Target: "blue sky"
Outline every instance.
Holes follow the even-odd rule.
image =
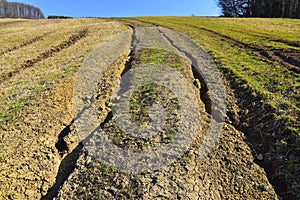
[[[127,1],[123,0],[84,0],[80,1],[68,0],[14,0],[16,1],[33,5],[39,7],[43,12],[46,16],[51,15],[65,15],[75,17],[117,17],[124,16],[122,17],[131,16],[190,16],[193,14],[201,16],[219,16],[219,10],[216,4],[216,0],[131,0]]]

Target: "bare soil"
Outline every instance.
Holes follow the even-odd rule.
[[[59,132],[72,120],[72,92],[74,76],[64,78],[57,87],[50,89],[39,96],[27,107],[18,113],[15,117],[16,123],[5,128],[1,134],[1,158],[6,160],[1,160],[0,185],[0,197],[3,199],[39,199],[46,194],[49,188],[55,180],[56,175],[60,161],[58,153],[54,145]]]
[[[158,171],[133,174],[120,171],[105,165],[95,157],[90,155],[88,151],[78,140],[72,114],[72,99],[75,75],[71,75],[62,79],[56,87],[50,88],[41,94],[15,116],[16,124],[3,127],[1,134],[0,153],[0,198],[7,199],[138,199],[277,199],[283,197],[287,199],[294,197],[298,194],[288,191],[289,181],[283,182],[286,171],[281,171],[281,166],[286,166],[285,156],[293,156],[299,154],[299,149],[289,148],[282,144],[276,142],[287,137],[284,123],[273,118],[272,113],[277,112],[261,103],[260,97],[253,97],[250,89],[240,88],[236,81],[228,81],[226,89],[228,104],[225,123],[221,134],[212,152],[205,157],[201,156],[201,152],[204,136],[209,124],[213,119],[207,109],[207,101],[203,100],[208,91],[201,92],[201,86],[205,85],[200,78],[195,76],[190,60],[182,60],[182,65],[193,89],[198,97],[198,102],[201,109],[201,117],[200,128],[196,135],[195,139],[185,154],[173,163]],[[134,151],[143,151],[149,148],[154,148],[161,143],[168,143],[171,138],[167,135],[161,134],[158,139],[152,138],[146,141],[133,140],[130,138],[116,135],[111,114],[110,98],[119,82],[123,72],[127,67],[134,68],[141,55],[137,52],[132,52],[128,55],[120,55],[120,59],[115,61],[105,72],[98,85],[98,95],[95,99],[96,104],[99,108],[99,122],[106,133],[111,135],[111,139],[119,146]],[[299,52],[295,50],[284,51],[263,49],[248,45],[214,32],[228,42],[271,62],[279,62],[283,64],[293,73],[299,73]],[[46,57],[52,56],[62,48],[67,48],[87,34],[86,30],[82,30],[68,41],[25,64],[23,67],[28,67]],[[142,111],[141,107],[133,107],[133,114],[140,120],[147,121],[146,112]],[[165,98],[166,106],[173,104],[169,112],[176,112],[176,102],[171,98]],[[231,71],[225,71],[224,74],[228,80],[233,80]],[[143,105],[145,108],[158,99],[151,99]],[[33,43],[41,38],[35,38],[21,45]],[[159,93],[166,94],[170,92],[161,88]],[[0,80],[4,80],[10,76],[5,75]],[[200,84],[195,84],[195,78],[199,80]],[[165,62],[173,64],[171,59]],[[295,149],[290,152],[286,149]],[[289,135],[290,140],[295,139]],[[138,93],[136,99],[140,98]],[[274,186],[277,188],[275,193]]]
[[[190,61],[181,66],[187,71],[191,86],[198,93],[199,97],[198,101],[201,108],[201,127],[189,149],[182,157],[170,165],[161,170],[153,172],[147,172],[140,174],[133,174],[120,171],[105,165],[100,160],[89,154],[88,150],[84,146],[77,155],[78,159],[76,162],[74,170],[63,185],[56,199],[70,199],[74,198],[87,199],[187,199],[278,199],[273,187],[269,182],[265,172],[261,167],[254,162],[254,158],[243,133],[237,130],[233,125],[238,122],[238,109],[234,94],[228,89],[230,106],[228,109],[230,110],[221,134],[213,151],[205,157],[200,156],[204,138],[211,120],[214,120],[206,111],[204,102],[200,99],[200,90],[193,85],[194,80],[192,67]],[[127,148],[133,151],[142,151],[148,149],[147,144],[150,144],[150,148],[155,148],[154,142],[160,143],[164,142],[163,137],[157,140],[154,137],[144,141],[132,140],[121,136],[116,139],[113,116],[108,116],[108,120],[104,121],[102,127],[104,133],[112,135],[112,139],[115,143],[123,148]],[[140,54],[135,52],[131,61],[131,67],[138,63]],[[143,119],[143,112],[135,112],[136,115]],[[75,126],[73,131],[77,131]],[[117,75],[115,78],[120,79]]]
[[[53,56],[54,54],[59,52],[62,50],[71,46],[81,39],[87,35],[88,31],[89,30],[85,29],[81,31],[78,31],[80,32],[74,34],[67,40],[57,46],[53,47],[50,49],[42,53],[35,58],[26,61],[18,68],[17,68],[13,71],[11,71],[6,74],[2,74],[0,77],[0,81],[5,81],[7,80],[24,69],[32,67],[37,63],[43,60]],[[30,41],[23,44],[18,47],[15,47],[3,53],[3,54],[9,52],[19,49],[26,46],[34,43],[43,38],[41,37],[37,37]]]

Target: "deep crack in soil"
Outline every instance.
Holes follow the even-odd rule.
[[[73,120],[69,111],[61,109],[72,106],[69,97],[74,77],[70,77],[54,89],[46,92],[47,99],[46,103],[37,101],[36,108],[26,116],[17,116],[24,119],[24,123],[16,124],[20,131],[12,130],[5,130],[9,133],[22,135],[23,131],[30,133],[36,129],[40,132],[47,132],[43,129],[51,130],[51,134],[39,142],[45,143],[47,150],[44,146],[33,150],[29,147],[36,144],[23,144],[18,151],[27,150],[20,154],[25,158],[29,155],[33,156],[38,163],[28,164],[26,160],[19,164],[12,165],[17,173],[6,173],[9,177],[21,182],[25,187],[12,183],[16,187],[11,189],[8,198],[16,200],[18,194],[14,194],[13,190],[23,193],[32,198],[53,199],[97,199],[101,198],[112,199],[277,199],[277,196],[264,171],[256,162],[265,168],[279,195],[288,198],[296,197],[294,193],[286,193],[287,188],[282,188],[282,177],[271,176],[270,174],[284,174],[273,167],[274,161],[279,166],[286,164],[283,156],[289,156],[291,152],[286,152],[280,143],[275,148],[283,148],[280,155],[270,149],[276,140],[283,137],[284,124],[275,120],[272,116],[273,110],[263,104],[259,98],[251,96],[251,90],[244,91],[236,82],[230,82],[233,92],[227,84],[228,100],[230,104],[226,116],[226,122],[212,152],[203,157],[203,149],[208,151],[209,147],[202,147],[205,136],[211,122],[218,124],[219,119],[211,116],[215,96],[210,85],[206,84],[205,77],[197,70],[194,58],[186,51],[177,46],[164,30],[157,27],[151,31],[164,43],[176,48],[177,54],[154,49],[137,49],[141,38],[146,37],[148,33],[143,33],[134,26],[130,25],[132,29],[131,48],[129,52],[119,56],[107,69],[103,70],[103,75],[98,84],[96,95],[85,100],[94,104],[98,112],[98,120],[101,125],[95,130],[107,135],[115,145],[131,151],[142,152],[160,147],[172,142],[174,132],[180,111],[178,104],[171,91],[163,87],[149,84],[140,88],[131,98],[131,115],[138,122],[146,123],[150,120],[148,115],[150,107],[153,103],[159,103],[167,108],[168,124],[173,125],[164,127],[156,137],[143,139],[129,137],[121,130],[115,127],[111,99],[118,86],[122,86],[122,78],[129,70],[142,65],[146,56],[161,60],[159,64],[169,65],[179,70],[188,81],[190,86],[197,96],[201,115],[200,128],[188,150],[176,161],[162,169],[151,172],[145,172],[138,174],[129,173],[104,165],[99,158],[92,155],[86,144],[93,136],[94,131],[82,141],[78,137],[78,128],[75,123],[88,108],[84,107]],[[87,30],[83,30],[69,40],[23,65],[29,67],[69,46],[87,34]],[[38,184],[40,195],[27,188],[34,188],[33,184]],[[17,175],[26,169],[34,174]],[[5,183],[0,180],[3,188],[9,188],[9,182]],[[36,110],[40,110],[39,119],[34,118]],[[31,141],[28,134],[22,140]],[[232,78],[231,71],[224,74]],[[38,125],[32,123],[38,120],[42,123]],[[48,120],[52,121],[51,125],[47,125]],[[245,94],[252,98],[245,99]],[[4,134],[3,138],[12,137]],[[42,113],[50,113],[46,117]],[[289,182],[283,182],[288,187]],[[50,189],[48,183],[53,183]],[[52,168],[59,165],[59,169]],[[56,172],[55,182],[53,177]],[[49,143],[55,145],[49,147]],[[267,133],[261,132],[267,130]],[[9,171],[12,169],[3,169]]]
[[[78,159],[82,156],[83,152],[83,145],[81,141],[78,141],[78,138],[76,130],[76,126],[74,126],[74,122],[79,118],[80,118],[83,113],[91,107],[84,107],[76,116],[69,125],[65,127],[59,135],[55,146],[59,153],[62,159],[56,179],[55,183],[53,185],[48,191],[46,195],[41,198],[47,200],[52,199],[58,195],[59,191],[63,185],[68,179],[71,174],[73,173],[75,168],[78,167]],[[99,90],[95,99],[91,99],[92,102],[96,104],[99,108],[99,123],[104,121],[104,123],[109,119],[111,110],[108,106],[108,103],[112,94],[114,90],[114,85],[117,85],[117,82],[122,73],[125,69],[125,63],[128,55],[122,55],[118,60],[113,63],[111,67],[106,70],[103,77],[98,86]],[[88,140],[93,135],[91,134],[84,140]]]
[[[202,74],[198,72],[200,71],[194,67],[197,65],[197,61],[195,59],[191,54],[186,51],[182,50],[180,47],[176,46],[172,40],[165,34],[160,30],[158,31],[169,41],[171,45],[175,47],[178,51],[183,53],[187,58],[191,60],[192,64],[191,67],[194,79],[194,84],[200,91],[200,97],[205,106],[206,112],[211,115],[212,114],[211,105],[212,107],[210,96],[209,98],[208,92],[209,90],[207,85]]]
[[[55,135],[60,132],[61,128],[71,121],[71,115],[68,110],[71,106],[70,98],[72,95],[72,85],[74,81],[74,76],[67,76],[58,85],[37,96],[33,102],[21,112],[16,114],[15,118],[19,120],[12,126],[7,126],[1,133],[1,158],[5,159],[1,161],[1,177],[0,182],[1,192],[0,194],[2,199],[38,199],[47,192],[49,186],[53,181],[56,172],[56,168],[60,162],[58,153],[52,144],[55,144]]]
[[[55,68],[55,72],[51,78],[51,84],[22,100],[24,107],[16,108],[16,112],[12,116],[11,123],[1,120],[0,141],[0,199],[40,199],[47,194],[51,186],[55,183],[57,174],[59,170],[59,166],[68,165],[63,169],[72,170],[72,163],[66,159],[62,162],[63,156],[72,158],[72,154],[68,155],[62,150],[57,148],[63,147],[57,143],[63,138],[70,146],[69,153],[73,152],[74,158],[76,161],[76,149],[72,147],[78,145],[78,141],[67,136],[72,129],[72,107],[73,109],[72,101],[75,78],[75,73],[81,65],[84,57],[88,56],[99,42],[104,43],[107,38],[128,29],[120,23],[107,23],[101,20],[84,20],[80,19],[75,21],[85,21],[93,24],[93,27],[89,26],[83,26],[80,22],[79,27],[88,27],[96,32],[89,32],[88,37],[81,40],[76,37],[72,39],[79,39],[74,44],[65,40],[71,37],[66,37],[64,41],[56,44],[63,44],[62,48],[72,47],[65,52],[56,53],[56,49],[52,54]],[[28,84],[36,80],[30,76],[26,76],[27,70],[20,70],[20,76],[25,79],[24,83]],[[48,74],[53,72],[53,66],[42,68],[35,68]],[[62,176],[58,179],[64,179],[70,171],[63,173],[59,172]],[[41,73],[41,80],[46,81],[48,77],[44,77],[45,73]],[[42,60],[43,63],[37,63],[35,67],[41,64],[53,63]],[[57,70],[65,71],[60,75],[56,74]],[[39,78],[40,73],[33,73]],[[12,81],[12,88],[16,83]],[[66,62],[69,59],[75,62]],[[16,95],[21,95],[17,90]],[[46,49],[51,48],[50,44]],[[14,98],[11,95],[7,98]],[[69,55],[60,55],[65,53]],[[27,91],[26,87],[23,91]]]
[[[253,90],[249,87],[247,88],[241,87],[243,81],[236,81],[234,74],[227,69],[223,69],[231,87],[227,89],[231,92],[233,97],[230,101],[230,104],[236,106],[237,113],[232,113],[230,118],[233,119],[238,130],[242,130],[245,134],[246,138],[256,162],[266,170],[270,181],[274,186],[276,191],[279,196],[285,199],[297,199],[300,189],[298,184],[296,184],[300,178],[297,172],[289,169],[290,163],[293,162],[296,166],[300,161],[296,156],[300,151],[298,148],[289,144],[295,144],[298,137],[288,130],[285,121],[276,119],[275,115],[273,114],[279,112],[270,106],[264,104],[261,98],[253,95]],[[288,141],[286,143],[282,141]]]
[[[211,30],[204,28],[199,27],[192,25],[187,25],[189,26],[209,32],[220,37],[221,38],[234,46],[238,47],[260,58],[264,61],[267,61],[271,63],[275,63],[277,62],[282,65],[286,67],[289,70],[298,74],[300,73],[300,63],[299,56],[300,52],[299,50],[291,49],[284,50],[278,49],[271,49],[260,47],[256,45],[252,44],[247,44],[230,37]]]

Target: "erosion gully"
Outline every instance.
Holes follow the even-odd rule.
[[[229,119],[233,121],[234,127],[245,135],[247,139],[247,143],[251,149],[256,163],[265,169],[270,182],[273,186],[279,198],[288,199],[299,199],[299,176],[296,171],[286,170],[291,166],[290,162],[299,165],[300,161],[296,160],[289,161],[289,157],[295,157],[299,152],[299,148],[278,145],[277,141],[286,140],[293,144],[295,139],[289,132],[286,126],[286,122],[282,120],[278,120],[272,115],[278,111],[270,106],[264,104],[262,98],[258,96],[253,96],[253,88],[241,88],[242,85],[247,83],[238,79],[230,69],[220,67],[229,83],[227,88],[227,92],[233,94],[233,99],[228,102],[238,108],[238,113],[227,113]],[[300,71],[299,66],[300,66],[299,57],[299,50],[292,50],[268,49],[254,45],[250,45],[214,31],[188,24],[185,26],[196,28],[210,33],[217,36],[230,44],[235,46],[248,53],[256,56],[262,60],[273,64],[278,63],[287,68],[293,74],[298,75]],[[149,22],[139,19],[132,19],[132,20],[151,26],[161,26],[153,22]],[[209,107],[209,101],[201,97],[206,106]],[[199,78],[203,82],[200,76],[194,73],[195,78]],[[295,44],[289,44],[293,46],[298,46]],[[287,174],[290,178],[285,178]]]
[[[66,153],[70,150],[70,148],[67,141],[66,143],[66,138],[71,137],[77,137],[73,134],[77,131],[72,130],[72,126],[73,126],[76,119],[80,118],[83,113],[91,107],[83,107],[82,109],[72,121],[71,123],[62,130],[58,137],[58,139],[55,145],[56,148],[63,159],[60,165],[58,173],[56,177],[56,181],[55,182],[44,197],[42,197],[42,200],[50,200],[54,198],[58,195],[59,191],[65,182],[75,169],[78,160],[84,145],[80,142],[70,153]],[[136,36],[135,25],[127,24],[133,31],[131,43],[130,52],[128,55],[129,59],[124,63],[125,67],[120,75],[115,77],[116,80],[120,79],[126,72],[130,70],[133,60],[133,55],[136,48],[137,40]],[[99,127],[100,128],[112,118],[112,112],[110,111],[104,117],[104,119]],[[91,100],[91,104],[95,103],[93,98]],[[105,102],[104,105],[106,105],[110,102]],[[107,77],[103,77],[104,81]],[[116,88],[118,85],[113,86]],[[84,31],[83,34],[84,36]]]
[[[75,119],[81,116],[76,116],[72,122],[67,126],[65,128],[59,135],[58,140],[55,146],[63,158],[59,168],[59,171],[56,177],[56,181],[53,185],[48,191],[46,195],[41,199],[46,200],[55,198],[58,194],[61,188],[75,169],[77,161],[83,148],[82,143],[79,143],[70,153],[66,154],[70,149],[65,139],[71,136],[77,130],[71,130]],[[195,59],[188,53],[176,46],[173,41],[169,38],[162,32],[161,32],[165,39],[169,41],[177,50],[187,56],[192,62],[192,70],[195,82],[195,86],[200,83],[201,87],[200,94],[201,92],[201,99],[205,105],[206,112],[209,114],[211,113],[211,101],[208,95],[208,88],[201,74],[194,67],[195,63]],[[131,69],[131,68],[136,47],[137,42],[138,43],[135,30],[136,26],[131,24],[127,24],[133,31],[130,54],[128,55],[130,59],[126,61],[124,71],[115,79],[120,79],[127,71]],[[112,118],[111,113],[112,112],[108,112],[102,123],[101,128],[106,123]],[[244,130],[238,124],[234,127],[239,130]],[[88,108],[83,108],[82,113]],[[255,148],[255,145],[254,147],[250,145],[250,147]]]
[[[60,189],[68,178],[72,173],[76,167],[76,163],[78,159],[83,148],[83,144],[79,143],[71,152],[65,155],[70,149],[70,148],[65,140],[67,138],[75,131],[71,127],[73,126],[75,119],[80,117],[83,112],[89,108],[84,107],[79,113],[72,121],[72,122],[63,129],[59,135],[55,146],[59,153],[64,158],[61,163],[59,169],[55,182],[44,197],[42,197],[42,200],[49,200],[55,198],[58,194]],[[210,114],[210,108],[211,106],[209,97],[207,95],[208,89],[202,76],[195,68],[193,64],[191,67],[193,74],[195,82],[194,81],[195,86],[201,88],[200,92],[201,96],[201,100],[204,102],[207,113]],[[133,32],[132,36],[131,49],[128,57],[130,58],[126,61],[124,70],[119,77],[114,77],[117,79],[121,79],[123,75],[131,69],[134,57],[134,55],[138,41],[136,35],[136,26],[131,24],[126,24],[131,28]],[[196,62],[194,58],[188,53],[175,46],[171,39],[167,37],[164,33],[160,31],[161,34],[179,51],[185,54],[194,63]],[[112,113],[108,112],[105,118],[100,127],[104,127],[104,124],[110,121],[112,117]],[[81,31],[78,37],[84,37],[86,31]],[[57,49],[55,49],[50,53],[55,53]],[[77,39],[77,35],[73,36],[75,40]],[[31,60],[26,63],[31,65]],[[201,87],[196,84],[201,84]]]
[[[188,58],[192,61],[192,63],[191,67],[194,79],[194,84],[196,87],[200,87],[196,84],[201,84],[200,89],[200,98],[205,105],[206,112],[209,114],[211,114],[211,100],[208,94],[208,88],[206,83],[203,77],[195,67],[197,65],[197,61],[195,59],[191,54],[177,46],[174,43],[167,35],[160,30],[158,29],[161,34],[169,41],[171,45],[175,47],[178,51],[182,53]]]

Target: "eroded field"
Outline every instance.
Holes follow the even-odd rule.
[[[299,197],[299,127],[299,33],[299,20],[238,19],[153,17],[154,18],[113,19],[42,20],[38,21],[0,19],[0,90],[0,139],[0,197],[6,199],[71,199],[75,198],[88,199],[153,199],[157,198],[166,199],[279,199],[294,199]],[[98,108],[99,122],[103,131],[117,146],[135,152],[150,151],[172,142],[176,126],[178,111],[176,100],[169,91],[156,85],[143,86],[131,99],[131,115],[141,127],[150,120],[147,116],[151,104],[159,102],[163,104],[174,117],[169,121],[170,125],[163,128],[156,137],[144,139],[132,138],[114,126],[115,116],[111,115],[111,96],[126,71],[144,63],[164,64],[174,68],[185,76],[190,82],[191,91],[197,95],[202,118],[194,141],[184,155],[163,170],[138,174],[126,173],[105,165],[100,161],[89,154],[89,149],[79,142],[72,101],[76,74],[94,47],[111,36],[129,30],[133,36],[124,40],[124,51],[120,50],[119,59],[114,61],[108,68],[99,71],[102,75],[97,88],[97,97],[93,97]],[[170,28],[188,35],[212,55],[224,77],[226,88],[228,106],[223,129],[213,151],[203,158],[200,151],[209,123],[219,120],[211,117],[210,102],[213,97],[203,80],[194,70],[190,58],[183,59],[157,49],[133,51],[140,41],[138,27],[156,27],[161,41],[174,47],[180,56],[182,52],[172,42],[158,26]],[[161,96],[157,97],[156,89]]]
[[[237,102],[238,110],[237,116],[231,118],[237,129],[245,133],[249,144],[258,163],[265,168],[272,183],[280,196],[293,199],[297,197],[299,192],[299,161],[297,154],[299,154],[299,60],[299,35],[295,32],[299,32],[299,20],[291,20],[277,19],[273,20],[263,19],[235,19],[217,18],[213,19],[199,18],[154,17],[150,18],[145,17],[132,19],[128,21],[144,26],[164,26],[185,33],[206,49],[213,57],[219,68],[229,82]]]
[[[5,24],[1,30],[1,42],[8,41],[1,56],[1,77],[15,70],[12,76],[1,80],[1,103],[0,107],[1,113],[1,151],[0,155],[1,165],[1,198],[22,199],[38,199],[45,195],[54,182],[60,162],[58,152],[55,147],[59,134],[72,120],[72,96],[75,73],[82,62],[92,49],[96,45],[110,36],[128,29],[121,24],[102,20],[78,20],[70,21],[56,20],[47,22],[43,21],[27,21],[24,26],[19,26],[19,22],[5,20]],[[28,44],[19,48],[22,41],[29,41],[33,36],[45,32],[52,32],[39,41]],[[7,39],[6,34],[10,38],[10,34],[25,37],[20,40]],[[28,33],[24,35],[20,34],[21,29]],[[24,63],[30,63],[30,65],[23,67]],[[8,52],[4,52],[8,49],[15,49]],[[78,34],[85,30],[84,35]],[[35,28],[30,29],[31,25]]]

